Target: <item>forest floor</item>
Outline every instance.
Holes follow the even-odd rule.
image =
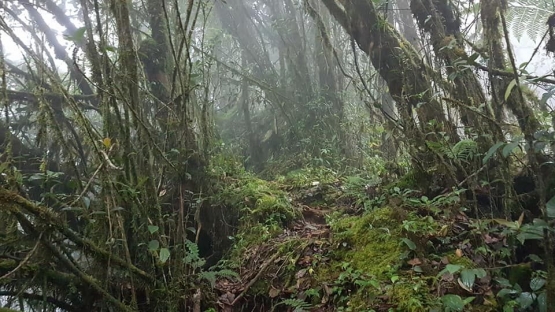
[[[231,251],[221,264],[238,272],[239,278],[222,278],[216,282],[217,301],[221,311],[489,311],[504,310],[506,306],[530,308],[540,299],[528,288],[534,288],[529,262],[509,262],[515,256],[506,243],[524,232],[519,230],[522,220],[512,222],[495,219],[473,219],[467,216],[458,192],[444,194],[432,199],[410,190],[399,188],[400,183],[384,186],[374,181],[360,177],[337,178],[328,174],[316,174],[299,171],[272,182],[254,179],[230,187],[238,202],[243,202],[245,213]],[[526,259],[535,259],[534,254]]]

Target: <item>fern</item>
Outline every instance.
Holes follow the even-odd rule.
[[[295,312],[299,312],[308,310],[312,308],[312,305],[308,303],[303,300],[297,299],[285,299],[280,302],[280,303],[288,306],[293,307]]]
[[[184,259],[183,260],[185,264],[188,264],[195,269],[204,266],[205,262],[205,260],[200,257],[199,250],[197,244],[189,240],[186,240],[185,244],[187,248],[188,252]]]
[[[465,139],[467,140],[462,140],[453,146],[452,151],[452,155],[450,155],[452,158],[462,160],[469,160],[475,157],[478,151],[478,147],[477,143],[473,140],[469,139]]]
[[[469,160],[475,157],[478,152],[478,146],[476,142],[470,139],[465,139],[467,140],[462,140],[457,143],[451,148],[447,143],[443,142],[439,142],[427,141],[427,145],[431,150],[440,155],[444,155],[449,158],[454,159],[465,160]]]
[[[239,279],[239,275],[235,272],[230,270],[220,270],[218,271],[203,271],[199,273],[198,272],[198,277],[209,282],[212,288],[214,288],[218,277],[223,277],[228,278],[233,280],[237,280]]]
[[[450,153],[450,151],[447,145],[442,142],[428,141],[426,141],[426,143],[429,149],[436,153],[440,155],[449,155]]]
[[[507,16],[507,21],[516,38],[520,40],[525,32],[532,40],[536,41],[547,29],[546,20],[547,22],[548,17],[554,13],[554,9],[551,1],[545,0],[513,0],[510,4]]]

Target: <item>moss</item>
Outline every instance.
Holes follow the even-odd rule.
[[[250,211],[252,215],[256,220],[260,222],[264,222],[269,219],[277,221],[282,221],[287,222],[291,220],[296,217],[296,213],[292,208],[287,200],[283,197],[281,197],[265,194],[256,200],[255,207]]]
[[[533,271],[530,265],[526,264],[519,265],[509,268],[508,279],[511,284],[517,284],[525,289],[526,289],[529,284],[532,277]]]
[[[404,280],[397,283],[392,287],[389,294],[391,302],[397,303],[397,307],[396,311],[410,311],[412,312],[429,311],[430,307],[438,304],[431,297],[429,287],[422,278],[417,278],[419,279]]]
[[[278,222],[284,225],[295,218],[299,217],[299,213],[293,208],[288,199],[287,193],[280,189],[278,184],[259,179],[248,173],[243,173],[235,179],[229,179],[225,183],[220,184],[220,189],[212,199],[213,202],[223,203],[227,206],[237,208],[243,211],[241,222],[242,226],[247,229],[250,227],[257,226],[258,223],[265,224]]]
[[[415,169],[411,169],[408,173],[402,176],[398,181],[391,184],[385,188],[391,189],[395,187],[402,189],[413,189],[422,188],[422,183],[427,183],[423,185],[427,185],[429,182],[429,177],[427,173]]]
[[[384,274],[393,269],[401,262],[399,258],[402,251],[399,221],[395,218],[396,214],[392,208],[381,208],[363,215],[344,218],[331,225],[334,232],[334,240],[338,241],[346,249],[340,248],[336,253],[341,258],[350,262],[354,269],[360,270],[372,276],[379,277],[384,277]]]
[[[455,252],[454,252],[447,254],[447,258],[450,264],[457,265],[459,265],[465,268],[470,269],[475,268],[475,264],[472,260],[467,257],[460,257],[455,254]]]
[[[0,312],[17,312],[17,310],[14,310],[7,308],[0,307]]]
[[[0,261],[0,269],[7,270],[11,270],[17,266],[17,264],[15,260],[8,259],[4,259]]]
[[[289,185],[295,188],[311,187],[313,182],[319,182],[319,184],[328,184],[337,181],[337,174],[331,170],[323,167],[305,167],[305,168],[297,170],[292,171],[285,175],[277,178],[277,181],[283,184]]]

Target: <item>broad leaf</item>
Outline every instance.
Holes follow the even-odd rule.
[[[506,102],[516,84],[516,79],[513,79],[509,84],[505,92],[504,98]]]
[[[85,208],[89,209],[90,207],[91,201],[89,197],[84,196],[83,195],[82,200],[85,206]]]
[[[542,278],[536,277],[532,279],[530,283],[530,288],[535,292],[539,290],[546,284],[546,280]]]
[[[156,233],[159,229],[159,227],[154,225],[149,225],[148,228],[149,232],[152,234]]]
[[[170,253],[169,249],[165,248],[161,248],[160,250],[160,254],[159,256],[160,262],[165,263],[170,257]]]
[[[158,240],[151,240],[148,244],[148,248],[150,251],[154,251],[158,250],[159,246],[160,245]]]
[[[519,304],[522,309],[526,309],[532,305],[534,303],[535,297],[536,296],[531,293],[527,292],[522,292],[516,300]]]
[[[444,306],[452,310],[457,311],[463,311],[464,309],[465,303],[461,297],[457,295],[449,294],[442,297],[442,302]]]
[[[547,297],[545,292],[542,292],[538,297],[537,299],[538,303],[539,312],[547,312]]]
[[[505,142],[498,142],[490,148],[484,157],[482,161],[483,164],[485,164],[494,154],[500,147],[506,144]]]
[[[515,141],[508,144],[503,148],[502,153],[503,157],[508,157],[519,144],[519,142],[517,141]]]
[[[546,204],[547,214],[549,218],[555,218],[555,197],[554,195]]]
[[[416,244],[414,242],[407,238],[402,238],[402,241],[410,248],[408,249],[415,250],[416,248]]]
[[[461,271],[460,276],[461,281],[466,288],[470,289],[474,286],[476,275],[473,269],[465,269]]]
[[[447,267],[446,268],[449,273],[453,274],[459,271],[462,267],[463,266],[457,265],[449,264],[445,266]]]

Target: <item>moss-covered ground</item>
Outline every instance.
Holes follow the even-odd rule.
[[[505,253],[511,253],[498,243],[509,236],[505,228],[472,220],[465,215],[460,193],[452,192],[430,199],[411,189],[416,179],[410,174],[398,183],[384,186],[369,177],[342,177],[329,171],[312,169],[296,171],[269,182],[252,176],[244,177],[228,184],[219,195],[231,205],[241,208],[241,221],[231,249],[221,263],[240,274],[240,280],[220,279],[216,285],[216,293],[220,296],[219,307],[226,311],[240,307],[245,311],[500,311],[504,308],[494,294],[495,286],[493,280],[502,276],[499,270],[490,270]]]

